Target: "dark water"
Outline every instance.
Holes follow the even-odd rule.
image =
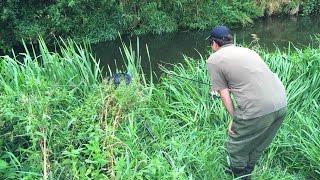
[[[312,17],[275,17],[256,20],[250,27],[240,27],[232,29],[238,43],[244,43],[248,45],[252,41],[251,34],[255,34],[258,36],[260,45],[271,51],[275,49],[276,46],[283,49],[287,48],[290,41],[298,47],[308,46],[312,41],[311,37],[315,34],[320,33],[320,16],[314,16]],[[140,45],[140,50],[142,57],[142,66],[145,73],[150,72],[148,57],[147,57],[145,45],[147,44],[150,54],[152,69],[157,75],[161,74],[158,67],[158,64],[183,62],[183,55],[199,58],[198,51],[205,57],[209,56],[210,48],[206,39],[209,34],[210,30],[205,30],[203,31],[179,32],[160,35],[144,35],[139,37]],[[119,39],[116,40],[93,45],[93,51],[98,59],[100,59],[102,66],[106,67],[109,65],[113,71],[116,69],[115,61],[118,69],[123,69],[123,62],[119,50],[121,43]],[[128,44],[131,39],[133,45],[135,46],[136,42],[136,37],[123,37],[123,41]]]

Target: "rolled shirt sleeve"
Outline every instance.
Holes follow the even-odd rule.
[[[228,87],[228,85],[224,75],[221,68],[217,65],[213,63],[209,62],[207,62],[208,71],[210,76],[211,82],[212,85],[211,90],[218,91],[223,89],[227,89]]]

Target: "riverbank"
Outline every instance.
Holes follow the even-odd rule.
[[[205,29],[218,24],[225,24],[231,26],[245,26],[253,22],[256,18],[278,14],[308,15],[319,13],[319,9],[320,5],[315,1],[302,2],[300,1],[274,0],[270,1],[263,0],[251,1],[198,0],[186,1],[174,0],[176,1],[163,0],[161,1],[136,2],[126,1],[98,1],[100,2],[74,1],[49,1],[45,3],[40,3],[31,1],[25,2],[18,2],[12,1],[1,4],[0,9],[2,13],[0,20],[0,25],[5,28],[0,29],[0,48],[8,52],[14,45],[21,45],[21,40],[36,43],[39,36],[43,37],[47,42],[51,42],[60,36],[65,38],[70,37],[76,40],[82,40],[86,39],[92,43],[105,41],[114,39],[120,34],[138,35],[145,34],[161,34],[167,32],[173,32],[185,30]]]
[[[60,54],[49,51],[41,40],[41,53],[35,61],[27,52],[24,65],[8,56],[1,57],[0,66],[0,137],[0,177],[11,179],[48,179],[99,179],[103,178],[132,179],[146,178],[151,179],[225,179],[229,177],[224,173],[225,157],[224,143],[226,136],[227,123],[230,119],[219,100],[213,100],[208,97],[209,87],[195,82],[163,74],[160,83],[147,82],[140,68],[139,52],[124,45],[122,52],[127,65],[127,70],[133,77],[132,82],[129,86],[122,84],[117,88],[103,79],[98,65],[84,46],[82,48],[72,42],[65,43]],[[261,179],[318,179],[320,175],[319,163],[320,125],[319,103],[320,99],[320,80],[319,67],[320,47],[307,47],[300,50],[291,46],[286,52],[278,51],[269,53],[260,48],[256,49],[264,58],[273,71],[277,73],[285,85],[288,98],[288,115],[277,137],[271,146],[264,154],[252,176]],[[199,80],[209,82],[203,58],[196,60],[185,57],[185,63],[175,65],[169,69],[162,69],[165,72]]]

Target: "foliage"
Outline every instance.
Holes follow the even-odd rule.
[[[320,12],[320,1],[316,0],[307,0],[302,3],[303,9],[303,15],[309,15],[313,13],[315,13],[319,14]]]
[[[5,28],[0,29],[0,48],[3,50],[8,50],[15,45],[21,44],[22,39],[36,43],[39,36],[44,37],[46,41],[52,42],[57,36],[68,37],[75,39],[87,39],[91,42],[96,42],[114,39],[119,34],[140,34],[149,33],[160,34],[166,32],[172,32],[178,29],[204,29],[219,24],[224,24],[233,25],[237,24],[244,25],[251,23],[254,18],[263,16],[265,11],[269,14],[280,13],[284,13],[288,14],[291,9],[302,4],[304,15],[319,12],[319,2],[315,0],[302,1],[298,0],[293,1],[277,0],[268,1],[264,0],[251,1],[249,0],[237,0],[233,1],[217,0],[153,0],[149,1],[135,0],[94,0],[90,1],[84,0],[61,0],[57,1],[45,0],[31,0],[27,1],[17,0],[2,0],[0,3],[0,25]]]
[[[226,153],[224,147],[227,125],[230,118],[227,114],[220,100],[213,100],[208,97],[209,86],[203,85],[175,76],[177,75],[209,82],[204,58],[197,60],[185,57],[185,63],[175,65],[171,68],[163,68],[164,73],[159,84],[147,83],[140,67],[141,58],[138,50],[134,52],[133,47],[124,45],[121,51],[129,72],[133,77],[133,82],[129,85],[122,84],[116,88],[106,80],[102,79],[98,64],[93,59],[85,46],[80,46],[70,42],[61,43],[61,53],[49,52],[44,43],[40,41],[41,54],[33,60],[29,52],[23,55],[23,62],[7,56],[1,57],[0,66],[0,82],[1,86],[0,103],[0,176],[4,179],[161,179],[228,179],[224,171]],[[259,179],[318,179],[320,175],[319,163],[320,135],[319,127],[320,77],[319,70],[320,64],[320,47],[308,47],[303,50],[297,49],[290,45],[286,53],[278,51],[271,53],[257,49],[271,68],[285,84],[288,98],[288,115],[277,137],[271,146],[264,154],[253,175]]]

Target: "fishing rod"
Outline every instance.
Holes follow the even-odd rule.
[[[170,73],[165,72],[166,74],[175,76],[180,78],[185,79],[196,82],[202,84],[210,86],[213,86],[209,83],[208,83],[194,79],[182,76],[176,74]]]
[[[179,75],[168,72],[163,71],[165,74],[175,76],[180,78],[185,79],[196,82],[198,82],[198,83],[206,85],[211,86],[211,84],[203,81],[201,81],[194,79]],[[158,65],[160,69],[164,68],[164,66],[160,64],[158,64]],[[164,62],[163,63],[171,65],[171,64]]]
[[[194,79],[179,75],[163,71],[165,74],[174,76],[180,78],[196,82],[200,84],[206,85],[208,86],[212,86],[212,84],[202,81]],[[220,98],[220,94],[216,91],[210,91],[209,94],[210,97],[214,99],[219,98]],[[163,67],[161,64],[158,64],[158,65],[160,68]]]
[[[201,81],[186,77],[175,74],[164,72],[169,75],[173,75],[173,76],[185,79],[196,82],[202,84],[210,86],[213,86],[209,83],[208,83]],[[220,94],[216,91],[210,91],[209,94],[210,97],[211,95],[211,98],[220,98]]]

